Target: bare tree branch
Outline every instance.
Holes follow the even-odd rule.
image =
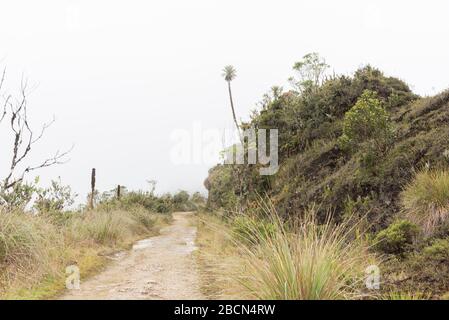
[[[5,117],[7,113],[7,106],[10,99],[10,96],[8,96],[5,100],[4,104],[3,105],[3,110],[0,117],[0,124],[2,121]],[[6,75],[6,68],[4,68],[0,82],[0,92],[1,92]]]
[[[6,96],[3,106],[3,111],[0,115],[0,121],[7,117],[9,118],[9,125],[12,135],[13,140],[9,173],[2,182],[2,186],[3,190],[7,190],[22,182],[26,174],[32,171],[59,164],[65,163],[64,158],[73,150],[73,146],[68,150],[62,153],[58,150],[53,156],[41,162],[40,164],[32,166],[27,166],[23,169],[19,170],[19,165],[23,168],[22,163],[29,155],[34,145],[42,139],[46,131],[55,121],[54,117],[50,122],[44,123],[36,136],[34,131],[29,123],[27,105],[27,93],[28,83],[26,79],[22,78],[20,94],[20,98],[13,102],[10,95]],[[3,85],[5,77],[5,72],[4,70],[0,83],[0,90]]]

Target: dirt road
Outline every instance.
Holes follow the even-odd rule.
[[[196,227],[191,225],[192,213],[173,213],[174,222],[161,230],[161,235],[137,242],[131,251],[120,256],[102,273],[85,281],[81,280],[80,290],[71,290],[60,298],[64,299],[201,299],[205,297],[200,292],[197,266],[192,254],[195,249]]]

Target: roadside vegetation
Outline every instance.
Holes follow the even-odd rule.
[[[206,284],[212,283],[216,286],[220,284],[226,289],[220,298],[284,300],[352,299],[372,297],[365,287],[366,269],[370,266],[379,264],[381,259],[376,253],[370,251],[370,243],[361,234],[362,225],[352,225],[347,222],[336,225],[331,220],[329,215],[324,223],[318,223],[315,209],[311,209],[304,213],[301,218],[284,222],[271,205],[263,203],[264,215],[260,216],[248,211],[244,216],[221,218],[204,215],[200,217],[200,227],[198,240],[200,264]],[[216,273],[207,270],[212,265]]]
[[[0,299],[37,299],[54,298],[66,288],[66,268],[72,266],[79,267],[82,279],[101,270],[116,252],[128,249],[132,243],[139,239],[156,235],[161,227],[169,224],[173,211],[192,211],[204,205],[205,200],[199,192],[191,195],[182,190],[174,194],[155,195],[156,181],[150,181],[148,190],[128,191],[126,187],[120,186],[108,192],[101,192],[95,189],[95,169],[92,176],[92,190],[85,205],[82,201],[76,201],[77,196],[70,187],[63,185],[60,178],[51,182],[50,186],[43,187],[38,178],[30,179],[31,173],[55,165],[63,165],[67,160],[71,147],[63,152],[57,151],[51,156],[37,163],[32,163],[31,156],[39,141],[44,138],[54,119],[36,128],[28,115],[28,91],[26,79],[22,81],[18,97],[14,97],[3,90],[6,79],[6,71],[0,75],[0,132],[5,139],[6,146],[2,146],[2,157],[8,158],[8,166],[0,170]]]
[[[160,229],[171,222],[171,212],[193,210],[204,203],[204,198],[198,194],[190,195],[184,191],[171,195],[156,196],[153,192],[141,191],[123,192],[120,199],[105,196],[96,204],[94,209],[89,209],[83,206],[75,211],[66,205],[75,202],[69,187],[62,186],[55,180],[49,189],[44,190],[34,187],[38,197],[29,210],[30,204],[13,207],[9,205],[0,206],[0,299],[38,299],[53,298],[66,289],[66,268],[70,266],[79,267],[82,279],[102,270],[115,253],[128,249],[137,240],[157,235]]]
[[[131,211],[116,210],[110,211],[63,212],[35,215],[24,212],[0,212],[0,298],[7,299],[37,299],[52,298],[66,289],[66,268],[73,265],[80,269],[80,275],[82,279],[100,270],[109,260],[108,256],[117,251],[125,250],[137,239],[157,234],[159,228],[169,222],[171,216],[151,213],[142,208],[137,207]]]
[[[274,176],[262,176],[257,173],[261,165],[218,165],[210,169],[205,185],[209,192],[208,210],[215,213],[230,229],[236,241],[253,244],[240,258],[251,263],[242,270],[250,270],[247,285],[251,296],[261,298],[310,299],[331,298],[446,299],[449,291],[448,237],[449,233],[449,186],[448,182],[449,156],[449,92],[445,91],[433,97],[418,97],[404,81],[386,75],[372,66],[362,67],[351,75],[330,75],[326,61],[317,54],[310,54],[294,65],[290,91],[276,85],[262,99],[248,122],[239,124],[241,128],[279,129],[279,170]],[[367,256],[374,257],[380,270],[381,282],[378,290],[344,292],[323,289],[332,282],[324,281],[321,265],[334,265],[332,277],[333,287],[341,287],[339,272],[348,260],[355,264],[347,270],[358,271],[356,261],[367,261]],[[261,196],[273,205],[271,210],[279,219],[266,225],[266,209],[260,202]],[[358,229],[358,236],[347,237],[341,230]],[[349,275],[350,283],[360,283],[360,278],[354,273]],[[305,215],[313,208],[314,223]],[[344,242],[344,249],[329,244]],[[315,248],[305,253],[306,247]],[[321,284],[314,287],[315,280]]]

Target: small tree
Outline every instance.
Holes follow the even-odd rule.
[[[50,188],[42,189],[37,189],[37,195],[38,197],[34,205],[35,208],[40,212],[48,212],[61,211],[74,204],[76,194],[72,193],[70,186],[66,186],[62,185],[60,177],[58,180],[52,180]]]
[[[175,205],[179,205],[187,203],[190,197],[187,191],[182,190],[173,195],[173,201]]]
[[[391,121],[382,101],[378,97],[376,92],[366,90],[360,97],[355,105],[345,114],[343,126],[343,134],[339,140],[340,146],[345,149],[352,149],[359,144],[366,141],[371,141],[376,151],[385,151],[386,147],[393,137],[393,129]]]
[[[321,85],[325,75],[326,71],[329,67],[324,58],[320,57],[318,53],[309,53],[304,56],[301,61],[294,63],[293,69],[297,72],[298,76],[296,77],[291,77],[289,80],[292,85],[299,93],[303,93],[309,90],[317,88]]]

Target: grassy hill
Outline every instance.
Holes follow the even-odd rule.
[[[368,66],[357,70],[352,76],[331,76],[317,84],[286,92],[276,88],[264,97],[260,110],[253,115],[250,122],[242,124],[243,128],[253,127],[279,129],[279,171],[273,176],[259,176],[258,165],[218,165],[211,169],[205,185],[209,192],[208,206],[213,210],[221,209],[228,215],[259,209],[258,196],[268,196],[279,215],[286,218],[299,217],[310,207],[314,207],[322,220],[330,213],[336,223],[348,217],[362,219],[367,227],[367,236],[373,244],[373,250],[385,257],[382,270],[385,290],[418,291],[437,298],[449,292],[449,221],[446,217],[449,207],[449,91],[430,97],[420,97],[412,92],[405,82],[385,75],[373,67]]]

